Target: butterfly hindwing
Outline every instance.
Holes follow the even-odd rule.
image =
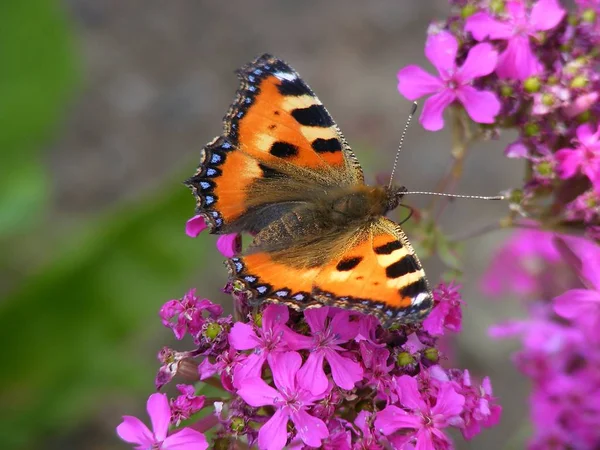
[[[303,245],[301,239],[291,242],[285,252],[273,251],[262,251],[237,257],[230,261],[230,271],[233,278],[241,284],[255,302],[263,301],[284,303],[297,309],[326,305],[359,311],[376,315],[385,326],[394,323],[412,323],[421,319],[427,314],[433,305],[432,295],[422,267],[406,236],[397,224],[383,217],[358,232],[329,236],[327,240],[318,235],[310,245]]]
[[[399,225],[385,218],[381,217],[355,239],[353,244],[323,267],[315,279],[312,292],[314,297],[324,304],[356,310],[376,315],[384,325],[394,323],[411,323],[422,319],[430,310],[433,305],[432,295],[421,264],[406,236]]]
[[[287,186],[295,180],[309,186],[323,185],[328,186],[350,185],[363,182],[362,170],[337,126],[320,101],[294,70],[282,61],[269,55],[263,55],[237,72],[242,82],[235,101],[225,118],[224,134],[203,148],[200,165],[195,175],[187,181],[197,198],[198,212],[203,214],[212,232],[253,231],[255,218],[263,216],[261,209],[269,205],[302,200],[293,196],[296,191]],[[290,209],[286,208],[270,209],[273,220]]]

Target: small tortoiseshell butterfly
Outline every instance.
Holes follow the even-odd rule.
[[[253,242],[241,254],[228,260],[229,272],[234,285],[247,292],[251,303],[269,302],[285,304],[297,310],[328,305],[375,315],[385,327],[421,321],[433,307],[432,295],[421,264],[401,227],[385,217],[386,213],[398,206],[405,187],[366,186],[360,165],[333,119],[309,87],[288,64],[266,53],[238,71],[241,84],[234,102],[224,120],[224,132],[203,148],[199,166],[194,176],[186,181],[197,199],[197,210],[204,218],[211,232],[218,234],[246,232],[253,235]]]

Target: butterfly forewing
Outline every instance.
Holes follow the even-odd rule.
[[[203,149],[200,165],[195,175],[186,182],[196,194],[198,211],[205,216],[212,232],[251,231],[243,226],[255,220],[242,219],[253,207],[253,216],[258,216],[262,207],[276,203],[306,199],[306,189],[290,189],[291,180],[301,181],[303,186],[335,186],[362,183],[363,175],[359,165],[334,121],[319,100],[294,70],[285,63],[269,55],[263,55],[238,72],[241,82],[236,99],[225,118],[224,135],[217,138]]]

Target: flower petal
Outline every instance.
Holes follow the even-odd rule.
[[[198,365],[198,372],[201,380],[203,380],[212,377],[218,370],[219,366],[216,364],[212,364],[208,358],[206,358]]]
[[[205,436],[198,431],[188,427],[186,427],[166,438],[160,448],[163,450],[204,450],[208,448],[208,443]]]
[[[483,11],[478,13],[474,14],[467,19],[464,28],[466,32],[471,32],[475,40],[481,41],[488,37],[493,40],[498,39],[508,39],[513,35],[514,30],[510,23],[499,21]]]
[[[562,179],[567,179],[572,177],[578,173],[583,158],[580,152],[574,149],[567,149],[559,149],[555,154],[556,166],[556,174]]]
[[[325,329],[325,325],[329,311],[329,307],[322,307],[320,308],[309,309],[304,312],[305,319],[311,330],[313,334],[323,331]]]
[[[262,317],[262,325],[261,327],[263,331],[271,330],[277,325],[282,325],[286,323],[289,319],[289,311],[287,306],[283,305],[269,305],[264,311]]]
[[[554,311],[560,316],[567,319],[572,319],[590,314],[600,315],[600,293],[596,291],[581,289],[572,289],[558,296],[554,300]]]
[[[585,145],[590,145],[588,144],[595,141],[598,139],[594,135],[594,130],[590,123],[586,123],[579,126],[576,131],[576,135],[579,142]]]
[[[245,402],[252,406],[257,407],[267,405],[273,405],[276,398],[280,398],[281,396],[277,390],[270,386],[263,380],[257,377],[252,378],[248,378],[242,381],[238,390],[237,393]]]
[[[456,56],[458,48],[458,41],[452,34],[446,31],[441,31],[438,33],[433,33],[428,36],[425,46],[425,54],[428,59],[438,70],[442,74],[447,74],[455,70],[456,64]]]
[[[565,10],[561,8],[557,0],[538,0],[534,5],[531,11],[529,22],[530,31],[545,31],[556,27],[566,14]]]
[[[398,91],[405,97],[410,100],[415,100],[425,95],[440,91],[443,87],[443,83],[439,78],[432,75],[416,65],[410,65],[400,70],[397,75],[398,81]]]
[[[153,434],[143,422],[136,417],[130,416],[123,416],[123,422],[117,426],[116,431],[119,437],[126,442],[133,444],[137,444],[141,446],[150,447],[155,441]]]
[[[264,363],[267,358],[267,354],[264,352],[250,354],[247,359],[238,363],[235,367],[233,379],[235,386],[240,386],[245,379],[257,377],[261,377],[262,368]]]
[[[147,405],[147,411],[150,417],[153,429],[153,433],[157,441],[163,441],[167,435],[171,417],[171,410],[169,404],[168,399],[166,394],[155,393],[148,398]]]
[[[350,320],[351,314],[349,311],[336,308],[331,308],[330,311],[332,316],[330,324],[331,331],[336,335],[336,343],[343,343],[353,339],[357,335],[358,329],[358,322]]]
[[[196,215],[190,219],[186,222],[185,231],[188,236],[194,238],[198,236],[203,230],[207,228],[203,215]]]
[[[420,428],[414,437],[416,442],[414,450],[436,450],[436,446],[433,441],[432,431],[436,431],[434,427],[431,431],[427,428]],[[447,445],[440,445],[440,448],[446,449],[450,447]]]
[[[229,234],[226,234],[219,237],[216,244],[217,248],[221,254],[227,258],[231,258],[237,254],[241,249],[241,235],[237,233],[233,233]]]
[[[565,114],[568,118],[572,118],[588,110],[597,102],[599,95],[597,92],[591,92],[589,93],[585,93],[579,96],[571,102],[565,105],[562,109]]]
[[[280,328],[283,333],[283,340],[287,345],[290,350],[295,350],[308,349],[314,346],[314,337],[306,336],[299,334],[292,330],[287,326],[281,326]]]
[[[493,72],[496,67],[498,60],[498,52],[488,43],[482,43],[476,45],[470,50],[464,63],[458,70],[457,74],[460,80],[464,82],[467,82],[476,78],[479,77],[488,75]]]
[[[465,401],[465,397],[462,395],[457,393],[453,387],[451,382],[443,383],[437,395],[437,400],[435,405],[431,411],[432,415],[443,416],[443,426],[445,426],[452,417],[457,416],[462,412]]]
[[[433,336],[442,336],[444,333],[444,325],[446,316],[448,313],[449,309],[447,304],[437,304],[431,311],[427,317],[422,323],[424,330]]]
[[[237,350],[247,350],[256,348],[258,345],[258,338],[252,326],[248,324],[240,322],[236,322],[229,332],[228,339],[231,346]]]
[[[527,158],[530,154],[529,148],[520,140],[516,140],[507,146],[504,152],[505,156],[509,158]]]
[[[323,369],[324,351],[315,351],[310,353],[307,360],[298,372],[297,380],[299,386],[310,391],[312,395],[319,396],[326,392],[330,383]]]
[[[443,115],[445,108],[451,104],[456,98],[455,94],[449,90],[443,90],[427,99],[424,103],[422,113],[420,117],[420,122],[425,129],[432,131],[437,131],[443,128],[444,124]]]
[[[396,378],[397,388],[398,392],[400,395],[400,402],[409,409],[423,411],[428,409],[418,388],[417,379],[407,375],[403,375]]]
[[[282,409],[278,409],[275,413],[260,429],[258,435],[258,447],[262,450],[279,450],[283,449],[287,441],[287,431],[288,415],[283,412]]]
[[[273,374],[273,380],[277,388],[282,391],[284,390],[291,391],[296,390],[296,376],[302,364],[302,358],[298,352],[284,352],[282,353],[273,354],[268,357],[270,367]]]
[[[500,78],[509,79],[515,79],[523,81],[529,77],[541,73],[543,68],[536,56],[532,51],[528,37],[516,36],[509,40],[506,48],[499,56],[496,72]]]
[[[418,429],[421,425],[421,420],[420,418],[410,414],[396,406],[390,405],[378,413],[377,414],[374,425],[378,431],[385,435],[391,434],[400,429],[405,428]]]
[[[600,247],[596,244],[587,239],[571,236],[564,235],[556,239],[557,247],[560,251],[561,255],[587,282],[598,290],[600,290]],[[559,243],[561,242],[567,246],[568,252],[563,251]]]
[[[489,91],[481,91],[476,89],[471,86],[462,86],[457,92],[457,96],[465,108],[472,120],[479,123],[494,123],[495,117],[499,112],[501,107],[501,103],[493,92]]]
[[[488,334],[491,338],[496,339],[500,339],[509,338],[520,335],[527,331],[528,323],[524,321],[507,321],[502,323],[490,326],[488,329]]]
[[[333,350],[326,350],[325,356],[331,368],[332,377],[335,383],[342,388],[348,390],[352,389],[356,383],[362,379],[363,375],[363,368],[357,363],[349,358],[343,357]]]
[[[296,429],[298,437],[300,437],[305,444],[311,447],[321,447],[321,440],[326,438],[329,436],[329,432],[324,422],[320,419],[309,415],[303,408],[297,411],[292,413],[291,417]]]

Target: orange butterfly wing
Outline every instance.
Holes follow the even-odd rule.
[[[382,217],[365,229],[355,234],[351,240],[343,239],[347,247],[321,266],[310,268],[295,268],[284,261],[279,261],[267,252],[258,253],[232,258],[229,263],[232,276],[244,286],[243,290],[250,292],[250,301],[283,303],[298,310],[326,305],[359,311],[377,316],[385,327],[395,323],[413,323],[425,317],[433,305],[433,298],[421,264],[406,236],[397,224]]]
[[[333,306],[356,310],[376,315],[385,327],[395,323],[412,323],[423,319],[433,306],[433,298],[422,266],[409,241],[400,226],[388,219],[382,217],[372,224],[368,231],[361,234],[347,251],[333,259],[321,269],[314,281],[312,292],[313,297],[325,304]]]
[[[280,216],[287,208],[272,208],[273,203],[303,200],[299,198],[277,197],[273,191],[265,200],[254,192],[257,181],[280,177],[310,179],[313,184],[336,185],[363,183],[362,170],[340,131],[320,101],[294,70],[282,61],[266,54],[258,58],[238,72],[241,82],[236,99],[225,118],[224,135],[216,138],[202,150],[200,164],[195,175],[186,182],[196,196],[198,213],[203,214],[212,233],[226,233],[234,231],[251,231],[246,224],[265,214],[272,220]]]

